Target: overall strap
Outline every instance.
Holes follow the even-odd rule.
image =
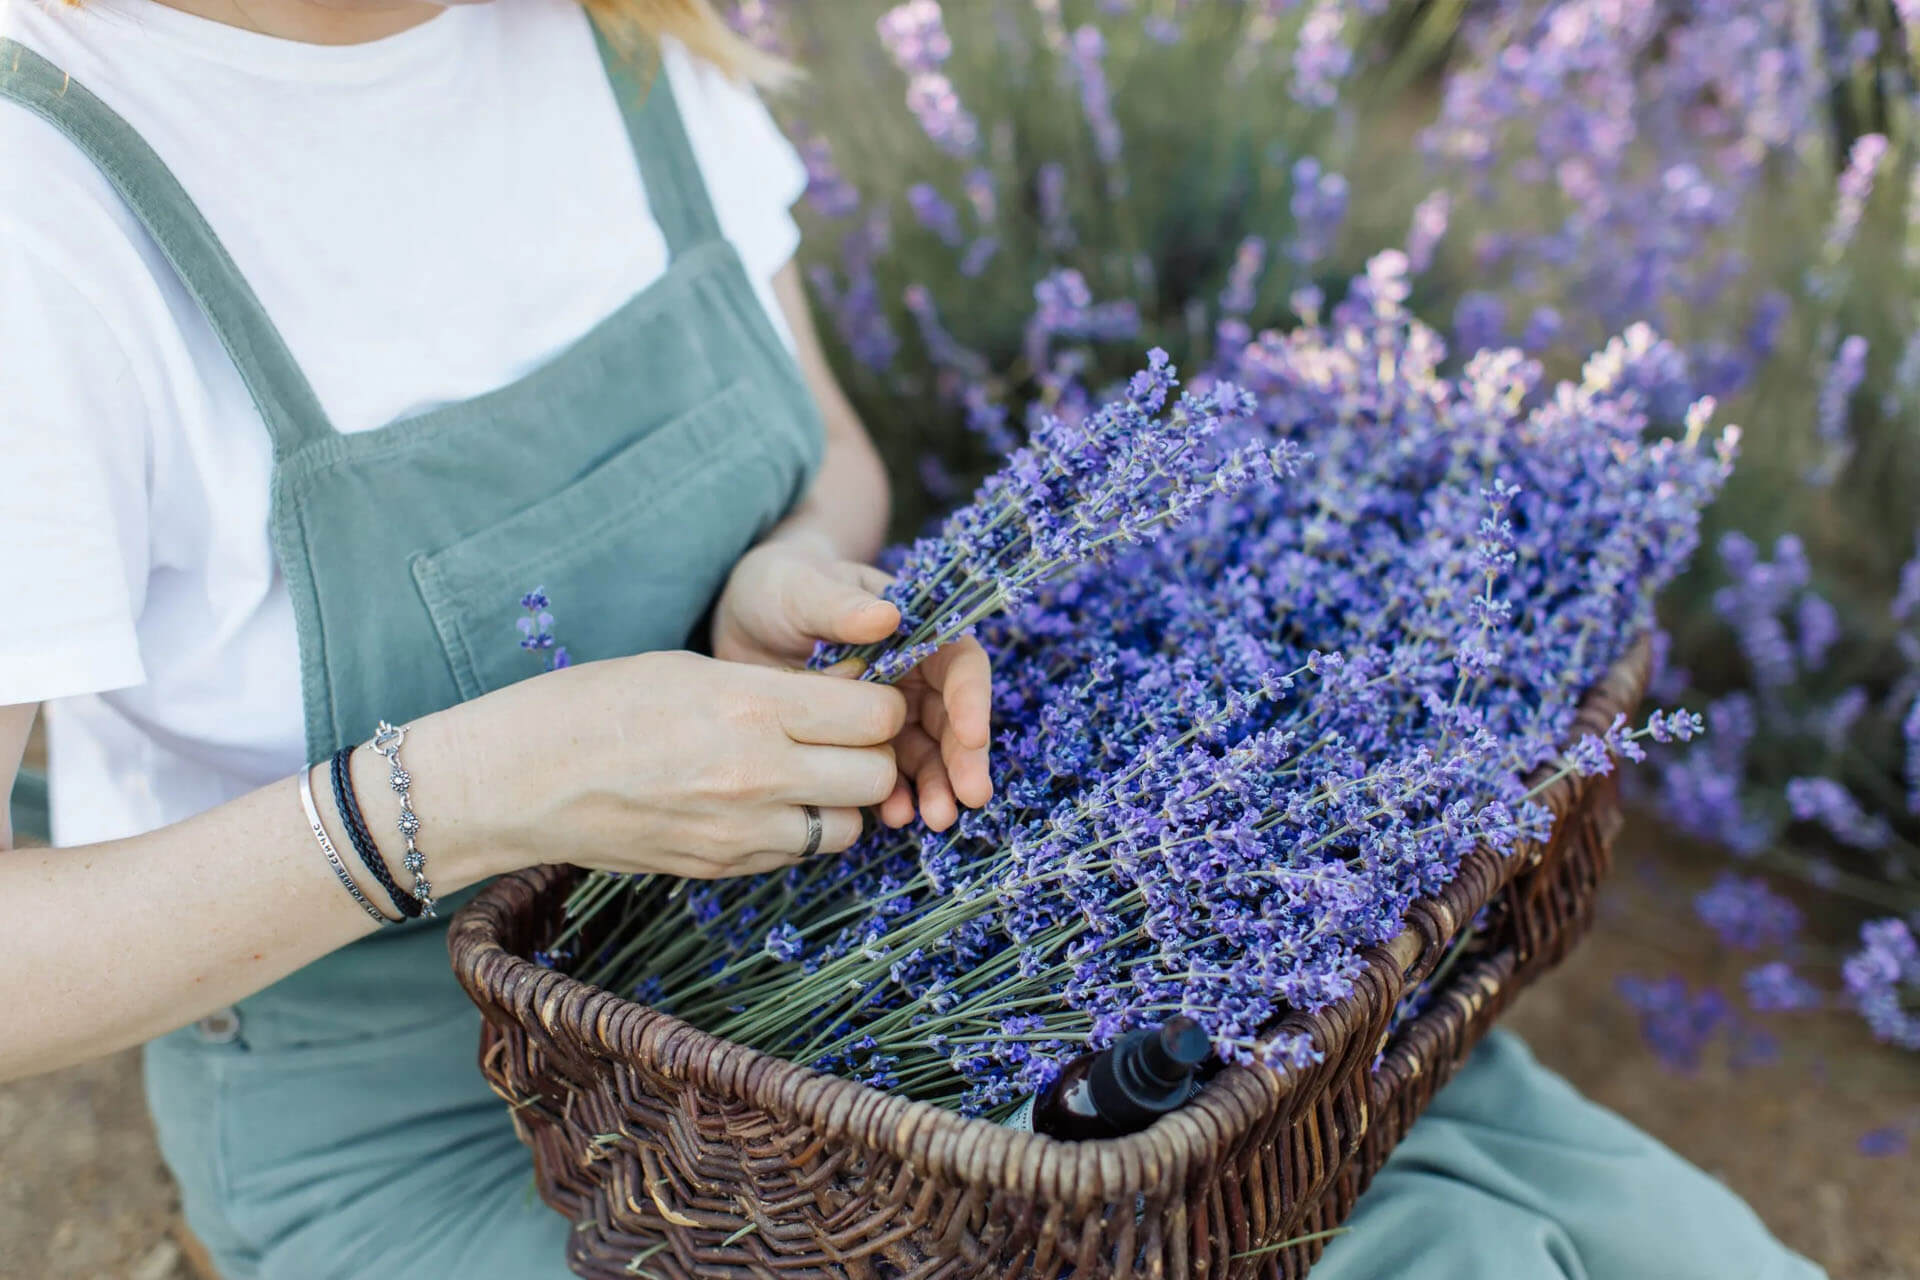
[[[154,240],[204,314],[236,366],[272,436],[275,460],[283,459],[307,441],[334,433],[319,401],[263,307],[187,193],[148,144],[116,113],[46,59],[12,39],[0,39],[0,98],[15,101],[55,127],[95,164]]]
[[[655,55],[650,69],[636,66],[636,55],[618,50],[596,23],[593,31],[639,165],[649,206],[667,241],[670,256],[674,258],[702,243],[721,238],[722,233],[672,92],[664,61]]]

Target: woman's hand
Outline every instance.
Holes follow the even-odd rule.
[[[862,832],[861,807],[880,803],[898,787],[893,742],[906,722],[907,699],[895,689],[816,674],[719,661],[684,652],[661,652],[574,666],[523,681],[427,719],[437,729],[444,720],[459,757],[465,793],[441,812],[480,815],[459,841],[500,861],[486,870],[560,860],[600,870],[706,879],[761,873],[799,862],[809,835],[805,804],[821,810],[823,854],[847,848]],[[415,774],[432,781],[424,763]]]
[[[826,538],[797,533],[763,542],[743,557],[732,573],[716,607],[713,624],[714,656],[731,661],[789,668],[803,666],[818,641],[851,644],[875,643],[893,634],[901,621],[897,608],[880,597],[891,579],[878,569],[839,558]],[[906,699],[906,720],[893,744],[902,778],[878,809],[882,822],[903,827],[917,811],[931,829],[943,831],[957,821],[959,805],[980,808],[992,795],[987,756],[990,737],[991,672],[986,652],[971,638],[942,648],[896,686]]]

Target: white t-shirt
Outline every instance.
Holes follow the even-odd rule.
[[[504,385],[545,362],[661,274],[667,255],[585,15],[574,0],[502,0],[450,8],[417,28],[371,43],[333,48],[280,40],[196,18],[148,0],[0,0],[0,31],[47,57],[125,118],[178,177],[263,303],[338,429],[358,432]],[[15,104],[0,101],[0,601],[0,705],[46,702],[56,840],[69,844],[125,836],[177,821],[300,768],[305,753],[296,633],[289,598],[268,538],[270,438],[226,354],[155,245],[88,160],[51,127]],[[799,242],[788,208],[804,188],[804,169],[756,97],[670,44],[664,63],[720,220],[788,341],[769,283]]]

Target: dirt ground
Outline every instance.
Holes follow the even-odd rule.
[[[1612,989],[1621,973],[1727,982],[1742,968],[1738,959],[1715,954],[1677,906],[1710,877],[1713,864],[1702,855],[1672,846],[1647,827],[1631,827],[1621,838],[1621,860],[1596,932],[1571,963],[1526,996],[1510,1019],[1545,1061],[1742,1192],[1781,1238],[1826,1265],[1836,1280],[1920,1280],[1920,1061],[1875,1045],[1844,1015],[1817,1014],[1773,1022],[1785,1049],[1777,1065],[1736,1071],[1720,1045],[1692,1077],[1670,1073],[1639,1042],[1633,1016]],[[0,1089],[0,1278],[7,1280],[193,1280],[178,1240],[176,1199],[147,1129],[136,1055],[131,1053]],[[1873,1157],[1859,1150],[1863,1134],[1903,1127],[1912,1145],[1901,1155]]]

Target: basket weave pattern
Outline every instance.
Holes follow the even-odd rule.
[[[963,1277],[1289,1278],[1304,1276],[1325,1242],[1280,1244],[1337,1226],[1408,1128],[1519,989],[1564,957],[1587,929],[1621,815],[1612,777],[1559,780],[1540,797],[1557,818],[1549,844],[1471,854],[1446,890],[1414,907],[1400,936],[1370,953],[1353,995],[1331,1009],[1285,1017],[1282,1027],[1312,1032],[1325,1060],[1301,1072],[1228,1067],[1191,1103],[1138,1134],[1104,1142],[1064,1143],[904,1100],[716,1038],[684,1022],[523,959],[559,931],[562,904],[580,872],[545,866],[500,879],[454,920],[449,941],[459,979],[486,1015],[480,1063],[532,1150],[542,1197],[575,1222],[568,1262],[580,1276],[710,1280],[959,1280]],[[1640,641],[1584,700],[1576,732],[1598,733],[1639,703],[1649,672],[1648,646]],[[1491,905],[1482,929],[1415,1017],[1384,1040],[1401,997],[1436,968],[1461,930]]]

